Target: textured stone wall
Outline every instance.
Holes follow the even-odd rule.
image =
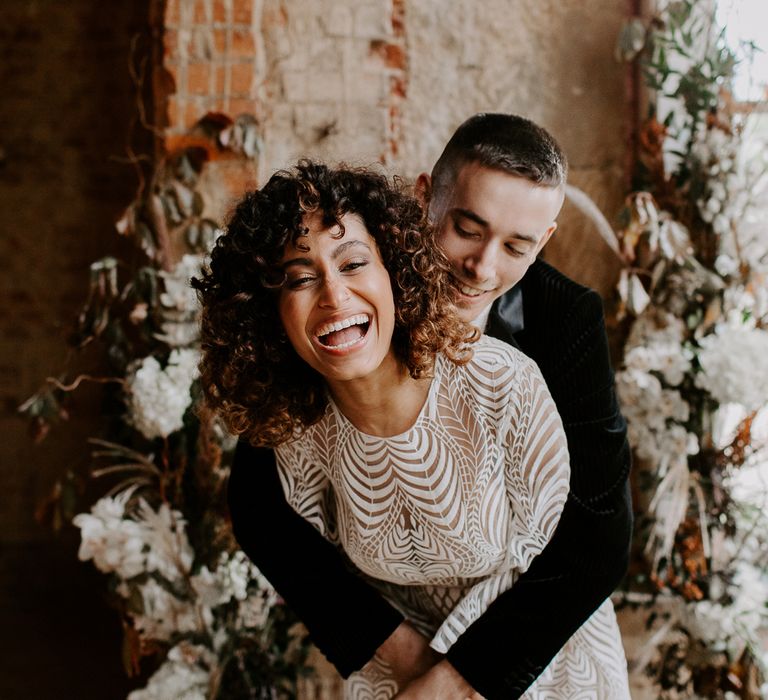
[[[431,166],[451,132],[465,118],[477,110],[508,110],[531,116],[553,132],[571,157],[573,183],[585,189],[610,216],[620,205],[626,127],[622,67],[613,62],[613,46],[625,7],[625,0],[487,0],[481,3],[446,0],[118,0],[109,3],[11,0],[0,7],[3,107],[0,113],[0,333],[0,429],[5,438],[0,449],[4,499],[0,499],[0,616],[4,620],[0,669],[0,698],[72,697],[124,698],[128,685],[120,669],[118,620],[102,601],[103,578],[77,561],[74,532],[55,541],[33,518],[34,508],[61,464],[81,464],[87,457],[83,442],[98,429],[99,390],[86,389],[76,395],[72,421],[39,448],[33,447],[14,409],[47,376],[59,370],[69,325],[86,292],[88,263],[101,256],[123,252],[111,225],[135,193],[134,169],[122,160],[138,110],[128,68],[132,36],[146,36],[150,6],[161,9],[161,60],[154,66],[153,83],[158,109],[147,114],[170,142],[207,111],[255,114],[261,129],[260,179],[302,155],[361,163],[382,163],[391,172],[412,177]],[[567,208],[549,256],[566,271],[606,292],[615,273],[609,255],[587,223]],[[137,44],[138,53],[151,57],[146,39]]]
[[[401,156],[393,163],[398,170],[411,176],[432,165],[455,127],[468,116],[479,111],[506,111],[526,115],[551,131],[566,151],[571,164],[571,182],[586,191],[610,218],[617,210],[622,200],[627,117],[624,90],[624,68],[614,60],[613,49],[627,4],[618,0],[490,0],[480,3],[409,0],[405,7],[408,65],[408,94],[403,104]],[[592,228],[570,205],[565,205],[559,230],[548,248],[548,257],[571,276],[607,292],[617,271],[607,249]]]
[[[170,79],[167,106],[169,134],[179,133],[209,109],[235,116],[243,110],[257,115],[264,140],[258,169],[261,178],[303,156],[360,163],[384,163],[390,172],[412,177],[430,168],[450,134],[461,121],[476,111],[509,111],[527,115],[551,130],[571,158],[571,182],[587,192],[610,219],[621,205],[627,124],[624,68],[613,59],[614,43],[627,6],[624,0],[491,0],[481,3],[438,0],[169,0],[166,9],[165,68]],[[619,269],[591,224],[567,204],[557,233],[546,255],[569,275],[608,294]]]

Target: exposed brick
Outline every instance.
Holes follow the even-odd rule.
[[[176,59],[178,55],[178,35],[177,31],[170,29],[166,29],[163,36],[164,57],[167,59]]]
[[[406,97],[407,91],[407,79],[403,76],[390,76],[390,94],[395,97],[401,99]]]
[[[196,123],[209,109],[204,108],[203,104],[198,104],[196,100],[189,100],[186,104],[184,112],[184,117],[183,124],[181,124],[182,128],[187,129]]]
[[[235,29],[232,33],[231,42],[231,56],[235,58],[245,57],[249,58],[255,56],[255,44],[252,30]]]
[[[233,96],[250,96],[253,86],[254,68],[252,62],[244,62],[232,64],[230,69],[231,73],[231,89]]]
[[[403,37],[405,34],[405,0],[392,0],[392,29],[396,37]]]
[[[253,99],[237,98],[229,99],[229,107],[228,112],[232,117],[236,117],[242,114],[254,114],[256,111],[256,101]]]
[[[194,8],[194,24],[210,24],[211,19],[208,15],[206,0],[196,0]]]
[[[187,67],[187,90],[190,95],[208,95],[210,88],[210,81],[211,67],[209,63],[205,62],[190,63]]]
[[[226,5],[225,0],[213,0],[213,23],[223,23],[227,22],[227,16]]]
[[[214,67],[215,73],[215,94],[218,96],[222,96],[226,97],[226,77],[230,66],[219,65]]]
[[[180,20],[179,13],[179,4],[181,0],[167,0],[165,10],[165,26],[177,26]]]
[[[213,29],[213,37],[214,49],[218,57],[222,57],[226,55],[227,51],[227,35],[229,31],[228,29]]]
[[[252,0],[233,0],[232,6],[233,8],[233,13],[232,20],[234,24],[239,24],[250,25],[252,22],[252,8],[253,4]]]
[[[194,28],[191,34],[191,50],[188,57],[199,60],[209,61],[213,58],[214,52],[214,40],[211,29],[207,26],[200,26]]]
[[[399,70],[405,70],[407,65],[407,56],[404,47],[400,44],[376,40],[370,41],[370,48],[371,54],[380,57],[388,68]]]

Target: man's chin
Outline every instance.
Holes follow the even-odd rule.
[[[481,295],[477,297],[468,298],[462,294],[455,304],[459,315],[462,321],[470,323],[474,321],[483,310],[492,304],[495,299],[495,295],[489,293]]]

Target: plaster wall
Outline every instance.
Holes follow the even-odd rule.
[[[620,207],[625,185],[623,176],[630,125],[625,92],[626,69],[614,59],[614,45],[627,8],[624,0],[490,0],[478,4],[455,0],[167,0],[164,67],[172,83],[164,117],[170,137],[181,132],[209,109],[235,115],[245,110],[255,114],[261,126],[262,147],[258,163],[259,180],[303,156],[362,164],[383,163],[389,171],[410,178],[430,168],[458,123],[477,111],[509,111],[527,115],[550,130],[563,146],[571,162],[571,183],[585,190],[610,220]],[[618,266],[592,224],[567,203],[560,219],[560,231],[547,248],[546,257],[570,276],[608,295],[618,275]]]

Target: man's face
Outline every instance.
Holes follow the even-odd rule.
[[[430,213],[438,228],[438,241],[449,259],[458,292],[457,301],[463,321],[472,321],[491,303],[519,282],[555,229],[555,220],[563,201],[563,189],[539,186],[523,178],[470,163],[461,168],[451,191],[434,194],[430,207]]]

